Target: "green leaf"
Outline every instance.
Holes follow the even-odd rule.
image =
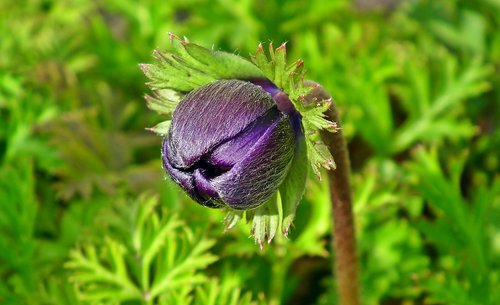
[[[172,114],[175,109],[180,101],[181,97],[176,91],[168,89],[160,89],[153,92],[154,96],[146,95],[145,98],[149,109],[153,110],[161,114]]]
[[[264,76],[261,70],[247,60],[237,55],[225,52],[210,50],[193,43],[182,40],[181,44],[189,55],[197,62],[202,64],[202,66],[197,66],[200,70],[217,79],[242,79],[263,78]]]
[[[252,56],[251,57],[252,61],[260,68],[267,78],[271,80],[274,79],[274,74],[275,70],[274,70],[271,62],[269,62],[262,46],[262,44],[259,44],[256,53]]]
[[[305,139],[301,137],[298,141],[295,155],[291,165],[287,176],[281,185],[279,189],[283,212],[282,228],[282,232],[286,237],[295,217],[296,209],[304,193],[307,174],[307,153]]]
[[[176,92],[180,97],[184,94],[216,80],[225,79],[242,79],[263,78],[264,74],[257,67],[247,60],[237,55],[228,53],[211,50],[190,42],[186,39],[182,40],[170,32],[169,34],[175,53],[163,52],[156,49],[153,53],[156,64],[141,64],[140,67],[146,76],[151,80],[148,84],[154,91],[162,89],[170,89]],[[165,97],[159,96],[159,100]]]
[[[317,178],[321,179],[320,169],[323,168],[330,170],[335,168],[335,164],[331,153],[328,148],[324,143],[324,142],[317,138],[317,134],[306,136],[306,140],[307,152],[308,158],[311,163],[313,171]]]
[[[265,242],[270,243],[275,236],[278,230],[279,222],[279,216],[277,196],[275,193],[266,203],[255,209],[255,213],[253,217],[252,223],[252,227],[251,231],[256,243],[262,249]]]
[[[275,68],[275,72],[274,83],[280,88],[286,87],[285,86],[285,82],[287,81],[288,75],[285,75],[286,55],[286,44],[284,43],[279,47],[277,48],[274,54]]]
[[[233,228],[242,217],[243,217],[244,211],[238,210],[229,210],[225,218],[224,217],[225,230],[229,230]]]
[[[221,283],[216,279],[212,279],[205,285],[196,287],[194,301],[194,305],[256,305],[257,303],[252,301],[250,293],[242,293],[241,289],[236,285],[239,283],[229,278],[229,281],[225,281]],[[263,302],[258,302],[259,304],[263,304]]]
[[[325,112],[331,107],[332,103],[331,97],[330,99],[312,103],[313,105],[312,107],[308,107],[301,113],[303,117],[303,124],[307,134],[307,132],[313,132],[316,130],[326,130],[330,132],[336,132],[337,128],[336,122],[332,122],[326,119],[326,115]]]
[[[164,121],[154,126],[155,127],[148,128],[148,130],[152,131],[157,134],[161,136],[165,136],[167,135],[171,124],[171,120],[166,120],[168,121]]]
[[[157,199],[153,197],[142,197],[135,203],[137,207],[134,212],[133,231],[128,241],[121,241],[106,237],[104,243],[98,245],[88,244],[70,252],[70,259],[64,266],[72,271],[71,278],[79,290],[79,298],[86,302],[118,302],[135,301],[155,303],[162,295],[179,293],[184,288],[203,283],[206,279],[205,275],[200,271],[218,259],[208,251],[215,244],[215,240],[203,238],[200,234],[195,234],[174,215],[167,217],[158,212]],[[187,300],[182,303],[187,305]]]

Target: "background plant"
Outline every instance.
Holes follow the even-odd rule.
[[[58,304],[113,303],[101,296],[112,296],[116,304],[124,290],[102,282],[98,273],[81,267],[86,261],[115,273],[113,259],[123,258],[127,272],[119,276],[141,292],[121,303],[147,303],[135,246],[133,235],[149,241],[161,236],[161,227],[174,223],[176,233],[169,238],[193,253],[195,244],[182,240],[190,237],[209,247],[201,251],[201,264],[193,265],[165,239],[151,264],[158,264],[166,253],[178,253],[179,262],[189,265],[187,285],[162,289],[153,302],[169,304],[190,299],[196,304],[218,304],[222,302],[259,302],[279,304],[335,304],[329,260],[329,210],[327,186],[311,177],[288,240],[279,238],[273,246],[261,251],[246,237],[247,227],[223,234],[222,213],[204,209],[186,199],[171,182],[165,181],[160,163],[158,138],[143,129],[163,119],[144,109],[145,80],[136,64],[150,61],[150,49],[168,47],[168,30],[186,36],[200,44],[245,55],[253,52],[259,41],[287,42],[290,60],[302,58],[308,69],[308,77],[323,84],[332,94],[340,108],[351,154],[364,304],[494,304],[499,297],[500,184],[499,180],[500,64],[500,6],[496,0],[460,1],[252,1],[149,1],[139,4],[134,1],[55,1],[27,0],[24,4],[8,0],[0,2],[0,227],[0,304]],[[134,221],[150,202],[150,206],[142,232]],[[142,195],[145,191],[157,195],[157,205],[151,197]],[[155,272],[167,274],[171,269],[164,266]],[[95,249],[96,257],[92,258],[88,249]]]

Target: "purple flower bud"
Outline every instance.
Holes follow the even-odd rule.
[[[189,93],[179,104],[174,112],[168,135],[164,140],[162,150],[163,165],[168,174],[197,202],[207,207],[220,207],[226,205],[234,209],[243,210],[254,208],[262,204],[276,192],[286,176],[294,155],[295,144],[297,140],[297,123],[297,116],[287,107],[285,112],[279,104],[283,104],[283,97],[271,85],[258,83],[254,84],[239,80],[222,80],[211,83]]]

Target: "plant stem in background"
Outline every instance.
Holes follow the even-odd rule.
[[[333,250],[335,254],[335,273],[340,304],[343,305],[360,305],[360,300],[358,270],[354,224],[354,219],[352,209],[352,203],[350,179],[351,177],[349,156],[346,142],[341,128],[336,133],[324,132],[320,133],[322,138],[332,154],[336,163],[336,169],[328,172],[333,224],[332,226],[333,242]],[[330,99],[331,97],[322,87],[315,83],[309,81],[304,84],[315,87],[307,97],[306,101],[311,102],[318,100]],[[328,120],[335,122],[340,125],[339,117],[334,102],[330,108],[326,113]]]

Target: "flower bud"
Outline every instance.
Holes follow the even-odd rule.
[[[188,93],[175,109],[169,131],[163,142],[162,151],[163,166],[172,179],[186,191],[192,199],[205,206],[216,208],[226,206],[239,210],[245,210],[258,207],[271,197],[278,189],[286,176],[293,158],[297,134],[296,120],[289,110],[284,111],[278,99],[273,99],[274,92],[268,93],[264,86],[240,80],[220,80],[203,86]]]

